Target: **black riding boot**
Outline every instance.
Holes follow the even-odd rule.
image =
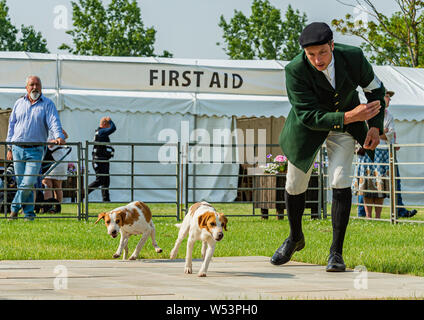
[[[352,194],[350,186],[349,188],[339,189],[333,189],[332,206],[331,213],[332,219],[333,235],[333,239],[331,247],[329,252],[336,252],[342,254],[344,238],[348,223],[351,209],[352,199]]]
[[[297,195],[291,195],[285,192],[285,200],[287,212],[290,228],[290,235],[276,251],[271,259],[271,263],[275,265],[280,265],[288,262],[291,258],[295,251],[299,251],[304,248],[305,244],[304,236],[302,230],[302,218],[305,207],[305,193]]]
[[[306,192],[298,195],[289,195],[286,190],[285,195],[285,199],[286,207],[290,228],[290,233],[289,238],[292,240],[297,242],[303,238],[302,225],[302,217],[304,212],[305,206],[305,199]]]
[[[108,189],[103,189],[102,187],[101,191],[103,200],[103,202],[110,202],[110,198],[109,191]]]
[[[342,255],[344,238],[349,220],[352,198],[351,188],[346,188],[342,189],[333,189],[333,194],[331,216],[332,214],[333,240],[330,249],[330,253],[326,270],[328,272],[343,272],[346,268]]]

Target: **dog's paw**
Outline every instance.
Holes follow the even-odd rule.
[[[192,274],[192,267],[185,267],[184,273],[187,274]]]
[[[120,257],[120,254],[115,253],[113,256],[114,260],[115,259]]]
[[[129,260],[136,260],[137,258],[137,257],[133,255],[131,256],[130,256]]]
[[[170,254],[170,259],[175,259],[177,255],[177,252],[173,250],[172,250]]]
[[[155,248],[156,253],[161,253],[164,251],[160,248]]]
[[[198,275],[198,277],[206,277],[207,276],[205,272],[199,272]]]

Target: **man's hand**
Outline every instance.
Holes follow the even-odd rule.
[[[8,161],[12,161],[13,159],[13,155],[11,150],[8,150],[7,152],[7,156],[6,156]]]
[[[380,142],[379,129],[375,127],[371,127],[368,132],[363,146],[364,149],[374,150],[378,145]]]
[[[59,138],[49,141],[51,142],[58,145],[62,145],[66,144],[65,140],[61,138]]]
[[[344,124],[348,124],[354,122],[361,121],[365,121],[370,119],[377,115],[380,111],[381,106],[379,100],[376,100],[371,102],[367,104],[361,104],[356,107],[352,110],[344,113]]]

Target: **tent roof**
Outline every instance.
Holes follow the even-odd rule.
[[[65,108],[135,112],[188,113],[212,116],[247,116],[252,117],[287,116],[290,106],[285,89],[284,68],[288,61],[184,59],[145,57],[114,57],[82,56],[16,52],[0,52],[0,108],[11,107],[18,97],[25,93],[24,86],[25,77],[31,74],[39,75],[43,82],[44,94],[55,101],[59,110]],[[424,120],[424,69],[383,66],[374,66],[375,72],[389,90],[396,91],[391,103],[390,110],[397,120]],[[363,99],[362,90],[358,90]]]

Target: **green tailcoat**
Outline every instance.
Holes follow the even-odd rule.
[[[360,102],[357,90],[358,86],[365,88],[374,80],[374,73],[372,67],[363,54],[360,48],[336,43],[333,52],[335,67],[335,90],[331,85],[323,73],[315,69],[310,63],[304,52],[295,57],[285,68],[286,86],[289,100],[292,106],[279,138],[279,143],[284,153],[292,164],[306,173],[313,163],[320,148],[330,131],[349,132],[362,146],[367,135],[368,127],[377,127],[383,133],[385,101],[384,102],[385,89],[382,83],[380,88],[375,89],[370,92],[364,92],[368,102],[379,100],[382,107],[379,114],[366,122],[362,121],[344,125],[344,112],[354,109]],[[374,160],[374,151],[366,150],[369,156]]]

